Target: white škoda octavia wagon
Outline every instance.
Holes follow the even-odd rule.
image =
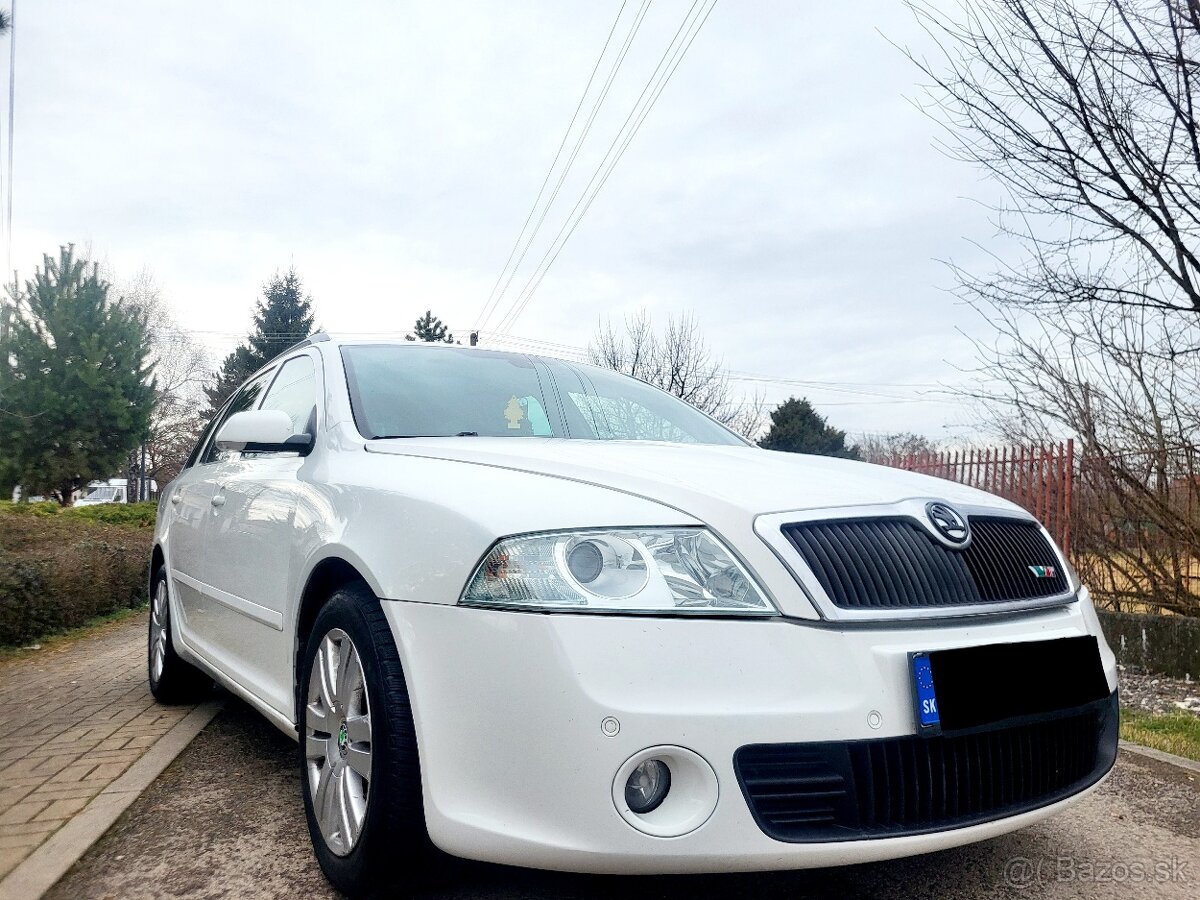
[[[835,865],[922,853],[992,837],[1045,818],[1096,785],[1114,763],[1117,741],[1116,672],[1086,591],[1038,522],[1012,503],[950,482],[860,463],[758,450],[681,401],[642,383],[601,369],[519,354],[402,343],[337,341],[319,334],[285,353],[247,381],[214,419],[179,477],[163,493],[153,555],[149,667],[152,690],[162,701],[193,699],[216,680],[298,739],[308,825],[320,864],[334,885],[354,894],[397,871],[409,876],[438,853],[540,868],[607,873],[721,872]]]

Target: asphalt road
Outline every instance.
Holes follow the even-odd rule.
[[[917,858],[836,869],[753,875],[657,877],[574,876],[468,863],[449,873],[443,885],[423,895],[432,898],[608,898],[743,898],[874,897],[879,898],[1080,897],[1200,897],[1200,777],[1123,751],[1113,776],[1082,804],[1040,825],[981,844]],[[294,745],[241,703],[231,700],[229,706],[47,896],[60,900],[81,898],[234,897],[288,898],[336,896],[324,880],[311,853],[300,798]]]

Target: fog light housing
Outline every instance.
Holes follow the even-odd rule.
[[[717,776],[711,765],[696,752],[676,745],[658,745],[644,748],[628,758],[615,772],[611,787],[611,796],[617,812],[626,823],[641,833],[657,838],[674,838],[690,833],[704,825],[715,811],[719,796]]]
[[[659,759],[647,759],[636,766],[627,779],[624,793],[625,801],[631,812],[641,815],[651,812],[660,806],[670,790],[671,782],[671,772],[666,763]]]

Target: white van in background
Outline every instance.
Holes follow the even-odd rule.
[[[114,503],[125,503],[128,499],[128,480],[123,478],[89,482],[86,495],[75,501],[74,506],[87,506]]]

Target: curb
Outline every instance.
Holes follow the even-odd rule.
[[[35,900],[51,888],[105,833],[131,804],[220,712],[226,701],[219,699],[200,704],[151,746],[148,751],[6,876],[0,883],[0,900]]]
[[[1164,763],[1172,765],[1191,773],[1200,774],[1200,762],[1195,761],[1163,751],[1126,741],[1120,739],[1119,744],[1120,749]]]

